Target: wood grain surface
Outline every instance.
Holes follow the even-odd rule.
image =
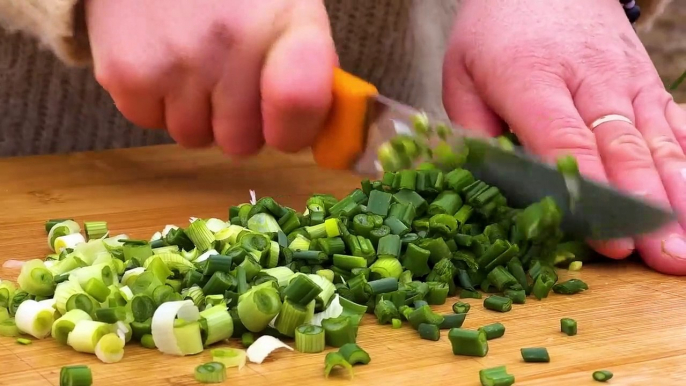
[[[360,329],[358,343],[372,355],[371,364],[356,367],[354,381],[347,381],[339,371],[326,381],[323,376],[324,355],[277,351],[263,365],[250,364],[240,371],[230,368],[226,384],[258,386],[277,385],[427,385],[477,386],[479,369],[505,364],[520,385],[540,386],[561,385],[593,385],[592,371],[606,368],[615,374],[609,385],[686,385],[686,288],[684,279],[659,275],[636,263],[608,263],[588,266],[573,275],[588,282],[591,290],[575,296],[554,295],[543,301],[529,299],[525,305],[515,306],[512,312],[502,314],[484,310],[478,300],[470,300],[472,308],[463,327],[472,328],[499,321],[506,325],[505,337],[489,342],[490,352],[484,359],[453,356],[445,330],[439,342],[421,341],[415,331],[406,326],[397,330],[378,325],[368,316]],[[40,258],[48,253],[42,221],[48,218],[72,217],[81,220],[105,220],[114,233],[126,233],[135,238],[146,238],[167,224],[185,224],[189,216],[226,218],[228,206],[249,200],[248,189],[255,189],[258,196],[268,195],[289,206],[302,208],[307,197],[316,192],[331,193],[341,197],[359,184],[355,176],[319,170],[311,164],[309,155],[285,156],[269,153],[239,164],[231,163],[215,151],[189,151],[170,146],[91,153],[0,160],[0,260]],[[122,363],[105,365],[91,355],[78,353],[49,339],[24,346],[16,344],[14,339],[0,337],[0,384],[29,386],[58,385],[59,370],[64,365],[85,364],[92,367],[95,385],[194,385],[193,368],[210,360],[209,353],[179,358],[129,344]],[[523,364],[518,350],[523,347],[547,347],[552,361],[547,364]],[[579,335],[570,337],[560,333],[559,318],[574,317],[579,323]],[[1,269],[0,277],[14,279],[18,270]],[[448,313],[453,299],[437,309]]]

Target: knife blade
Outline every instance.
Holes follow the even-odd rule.
[[[676,219],[675,214],[670,210],[621,192],[610,186],[579,177],[578,182],[578,192],[573,203],[564,176],[554,167],[545,163],[518,147],[513,150],[506,150],[494,139],[481,136],[450,123],[433,119],[432,124],[441,123],[451,128],[454,134],[450,136],[449,143],[454,149],[468,147],[469,153],[465,167],[481,180],[499,188],[512,207],[524,207],[540,200],[547,196],[553,198],[563,212],[562,228],[566,232],[580,237],[601,240],[638,236],[654,231]],[[335,69],[334,74],[332,107],[324,128],[319,134],[312,148],[315,161],[321,166],[329,169],[350,170],[364,176],[377,177],[383,172],[377,158],[377,151],[380,146],[397,135],[416,135],[411,121],[421,111],[380,95],[374,86],[340,69]]]

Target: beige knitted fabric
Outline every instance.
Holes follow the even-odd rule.
[[[78,0],[0,0],[0,23],[7,31],[0,30],[0,156],[10,156],[55,153],[148,145],[171,142],[165,132],[140,129],[129,123],[118,113],[110,97],[95,81],[89,68],[66,66],[63,62],[73,65],[87,63],[90,57],[82,7]],[[338,53],[343,68],[377,85],[382,93],[436,114],[445,114],[441,101],[441,72],[443,56],[452,21],[461,0],[326,0]],[[641,3],[665,3],[671,0],[642,0]],[[26,32],[23,36],[12,31]],[[658,11],[660,6],[650,6]]]

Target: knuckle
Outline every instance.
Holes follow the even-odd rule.
[[[597,150],[594,136],[592,132],[584,128],[579,128],[577,122],[567,119],[559,119],[551,123],[554,129],[547,131],[551,133],[550,150],[557,156],[564,154],[574,154],[576,157],[597,159]]]
[[[650,150],[644,140],[638,132],[627,130],[616,134],[613,138],[608,140],[606,145],[602,154],[603,158],[611,159],[617,164],[625,165],[623,167],[635,169],[653,169],[654,167]]]
[[[101,86],[111,93],[119,94],[122,93],[139,93],[144,92],[156,84],[156,76],[149,71],[144,69],[147,67],[129,59],[121,58],[110,58],[97,64],[95,68],[95,78]]]
[[[662,135],[651,139],[648,142],[648,146],[655,159],[661,161],[683,161],[686,157],[681,147],[672,137],[666,135]]]

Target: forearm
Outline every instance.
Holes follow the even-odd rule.
[[[64,62],[73,65],[81,65],[89,63],[91,57],[85,23],[83,0],[0,0],[0,25],[10,31],[22,32],[34,37],[54,52]]]

